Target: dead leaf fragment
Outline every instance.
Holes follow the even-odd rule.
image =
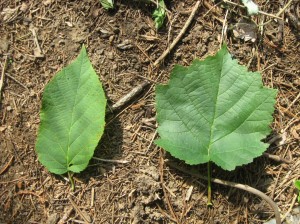
[[[132,48],[133,47],[130,40],[127,39],[125,40],[121,43],[117,45],[117,48],[123,50],[127,50]]]
[[[291,132],[294,138],[299,139],[300,139],[300,134],[299,136],[300,129],[300,125],[298,125],[294,127],[291,129]]]
[[[66,21],[65,23],[68,25],[66,26],[73,27],[73,24],[70,22]]]
[[[193,186],[190,186],[186,194],[185,201],[189,201],[191,197],[193,189]]]
[[[52,0],[44,0],[43,3],[45,6],[50,5],[52,2]]]
[[[69,34],[72,41],[75,41],[73,42],[77,43],[84,41],[87,38],[89,34],[88,32],[84,31],[85,27],[81,28],[80,27],[76,27],[72,29]]]
[[[3,20],[5,22],[7,22],[13,20],[16,16],[17,18],[18,11],[20,7],[19,5],[18,7],[14,8],[4,8],[2,12],[1,11],[1,15],[4,15]]]
[[[23,12],[27,11],[28,7],[28,4],[24,3],[23,2],[20,8],[20,11]]]
[[[59,215],[56,213],[52,213],[54,214],[49,215],[47,220],[46,223],[47,224],[56,224],[59,218]]]
[[[0,39],[0,53],[6,53],[8,51],[9,43],[8,37],[7,35],[3,35]]]
[[[255,42],[257,38],[257,27],[255,23],[254,22],[243,18],[234,26],[233,31],[234,36],[237,38],[243,39],[246,42],[250,40],[253,42]]]

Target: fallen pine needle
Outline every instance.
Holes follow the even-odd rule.
[[[7,64],[7,60],[8,56],[7,55],[3,57],[5,57],[5,59],[2,70],[0,80],[0,103],[1,101],[1,94],[3,86],[5,76],[5,72]]]

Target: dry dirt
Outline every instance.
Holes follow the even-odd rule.
[[[191,24],[181,40],[158,68],[153,66],[153,62],[157,59],[179,33],[192,10],[195,0],[170,1],[166,0],[169,11],[167,21],[161,30],[156,31],[151,16],[154,6],[128,0],[116,1],[116,9],[108,12],[103,9],[98,0],[71,1],[43,0],[38,1],[0,0],[0,65],[2,71],[7,58],[7,66],[1,95],[0,114],[0,223],[95,223],[261,223],[274,217],[273,211],[264,200],[246,192],[213,183],[213,208],[208,209],[206,205],[207,195],[206,181],[202,180],[169,165],[170,160],[176,166],[206,174],[206,165],[188,166],[172,157],[153,143],[156,133],[154,98],[154,83],[166,83],[174,64],[188,65],[197,57],[202,59],[218,50],[222,39],[226,42],[232,55],[253,71],[262,71],[264,85],[278,89],[278,94],[271,137],[278,137],[266,152],[291,160],[291,163],[277,162],[262,156],[232,172],[224,172],[217,166],[213,166],[213,177],[250,185],[264,192],[276,202],[282,215],[297,204],[293,180],[299,178],[299,135],[300,127],[299,108],[300,82],[299,31],[300,25],[298,19],[300,7],[299,1],[295,1],[279,16],[284,18],[283,22],[261,14],[252,18],[258,25],[266,22],[259,31],[256,42],[246,41],[234,37],[232,27],[247,13],[242,9],[231,5],[226,8],[220,4],[213,7],[212,1],[203,0]],[[38,162],[35,147],[42,93],[45,86],[56,73],[74,59],[83,43],[87,46],[88,53],[94,67],[102,82],[110,106],[136,86],[147,80],[151,83],[141,94],[119,110],[107,116],[105,133],[95,152],[95,156],[103,159],[122,160],[115,162],[103,162],[92,159],[87,169],[75,177],[76,190],[72,191],[66,177],[51,174]],[[275,15],[289,1],[285,0],[264,1],[258,0],[262,11]],[[224,19],[227,26],[226,34],[222,36]],[[37,50],[36,39],[42,51]],[[185,196],[191,191],[190,199]]]

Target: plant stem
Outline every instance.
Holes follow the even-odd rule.
[[[75,186],[73,177],[73,173],[72,172],[68,172],[68,176],[71,184],[71,188],[73,192],[75,190]]]
[[[281,222],[280,213],[277,205],[272,199],[262,192],[258,190],[247,185],[236,183],[215,178],[211,178],[211,181],[215,183],[236,188],[241,189],[248,192],[256,195],[260,197],[266,201],[272,208],[274,211],[276,222],[276,224],[281,224]],[[180,165],[170,162],[168,162],[168,165],[180,171],[198,178],[200,178],[204,180],[208,180],[209,179],[205,176],[203,176],[196,170],[188,170],[179,166]]]
[[[213,206],[211,198],[211,163],[210,160],[207,164],[208,174],[208,179],[207,177],[208,183],[208,196],[207,205],[208,207],[212,207]]]

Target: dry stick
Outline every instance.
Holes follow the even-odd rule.
[[[186,31],[188,27],[193,19],[200,4],[200,1],[197,1],[193,9],[193,10],[190,15],[184,26],[178,35],[173,41],[171,44],[163,53],[154,63],[154,67],[155,67],[160,64],[163,59],[164,61],[164,59],[171,51],[179,41],[182,37]]]
[[[283,216],[281,220],[282,224],[283,222],[290,213],[292,210],[295,204],[296,200],[298,197],[298,195],[295,195],[292,201],[288,210]]]
[[[38,52],[36,52],[35,51],[34,56],[38,58],[43,58],[44,56],[39,44],[38,41],[37,35],[34,27],[31,27],[29,30],[31,31],[33,36],[35,45],[36,45],[36,48]]]
[[[276,14],[276,16],[280,16],[291,4],[293,1],[294,0],[290,0],[280,11]]]
[[[28,87],[23,84],[15,78],[14,77],[7,73],[5,75],[9,78],[11,79],[24,88],[28,91],[29,91]]]
[[[225,16],[222,27],[222,31],[220,43],[220,48],[221,48],[223,44],[223,40],[224,36],[226,37],[224,34],[228,33],[226,32],[227,30],[226,31],[227,27],[226,25],[228,13],[229,10],[226,10]]]
[[[5,72],[7,63],[8,56],[7,55],[3,57],[5,57],[5,60],[3,66],[1,75],[0,80],[0,103],[1,101],[1,94],[4,81],[5,76]]]
[[[282,20],[283,19],[276,14],[277,15],[275,15],[267,13],[262,11],[259,11],[257,12],[263,15],[264,15],[278,19]],[[232,5],[237,6],[242,8],[246,8],[246,6],[241,5],[234,2],[229,1],[227,0],[223,0],[223,2],[228,3]]]
[[[283,167],[284,166],[281,166],[279,171],[276,177],[275,181],[274,186],[271,193],[271,199],[275,200],[274,199],[274,198],[276,187],[278,183],[280,174],[281,174]]]
[[[83,220],[87,223],[92,223],[92,222],[91,218],[82,212],[71,198],[71,196],[68,197],[68,198],[71,203],[73,207]]]
[[[104,162],[116,163],[125,164],[130,162],[131,161],[123,160],[118,160],[108,159],[104,159],[96,157],[92,157],[93,159]]]
[[[150,84],[148,83],[150,82],[144,82],[134,88],[127,94],[116,102],[116,103],[111,106],[111,110],[114,111],[119,109],[129,102],[130,100],[140,93],[143,89],[145,87]]]
[[[150,143],[147,148],[146,153],[147,154],[150,149],[151,145],[152,145],[157,134],[157,130],[156,130],[152,137],[150,141]]]
[[[260,197],[266,201],[273,209],[275,216],[276,224],[280,224],[281,222],[280,214],[278,208],[278,207],[274,201],[272,199],[262,192],[258,190],[247,185],[226,181],[219,179],[215,178],[211,178],[211,181],[215,183],[223,185],[237,188],[248,192],[256,195]],[[193,172],[177,165],[177,164],[170,162],[168,162],[168,165],[180,171],[190,175],[201,179],[205,180],[209,179],[205,176],[202,176],[201,174]]]
[[[216,10],[215,8],[223,2],[220,2],[216,4],[212,5],[214,6],[210,5],[211,4],[207,1],[204,1],[203,3],[205,7],[209,9],[204,15],[203,17],[205,17],[211,12],[215,14],[216,14],[220,15],[219,14]],[[222,23],[225,22],[221,19],[217,17],[214,18],[216,19],[220,22]]]
[[[11,164],[13,160],[14,156],[13,155],[6,165],[4,165],[4,166],[0,171],[0,175],[6,171],[7,169]]]
[[[293,162],[290,160],[288,160],[284,158],[282,158],[279,156],[271,154],[264,152],[266,153],[263,153],[264,156],[277,162],[281,162],[289,164]]]
[[[96,188],[92,187],[91,194],[91,207],[95,206],[94,205],[95,195],[95,189]]]
[[[176,220],[176,223],[178,223],[178,218],[175,212],[174,211],[172,204],[171,205],[170,200],[165,188],[164,187],[164,177],[163,179],[164,162],[161,151],[160,149],[159,167],[160,179],[161,185],[162,183],[162,188],[164,195],[166,199],[166,201],[172,216],[172,218]]]
[[[294,0],[290,0],[277,14],[276,12],[276,16],[282,19],[283,18],[279,17],[291,4],[293,1]],[[264,26],[271,22],[273,20],[270,20],[266,22],[261,25],[262,26]]]
[[[290,109],[295,103],[296,102],[297,102],[300,96],[300,94],[299,92],[297,96],[290,105],[285,109],[286,111]]]
[[[72,207],[67,211],[66,211],[62,218],[58,221],[58,224],[63,224],[67,223],[67,220],[71,214],[73,210],[73,207]]]
[[[14,195],[27,195],[25,194],[29,195],[33,195],[37,197],[40,201],[42,203],[46,202],[45,201],[44,198],[40,196],[40,195],[35,192],[24,190],[18,192]]]

